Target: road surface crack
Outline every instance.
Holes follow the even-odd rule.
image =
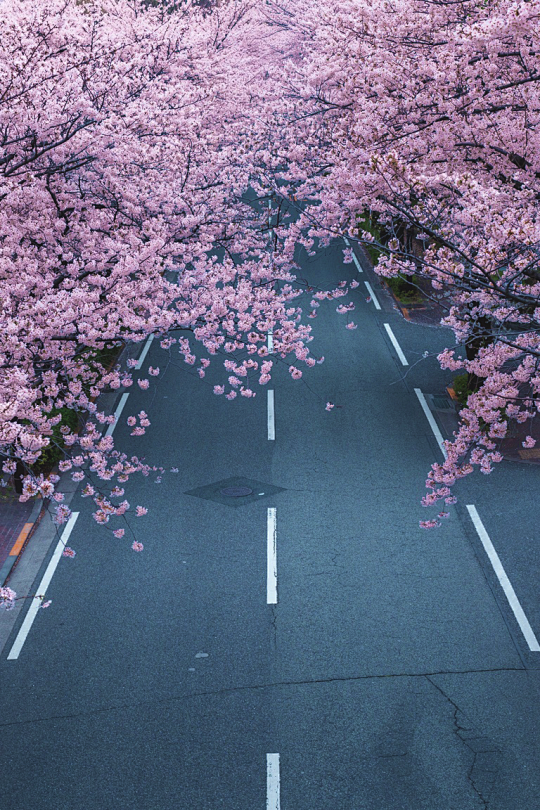
[[[472,788],[482,803],[483,807],[488,810],[491,794],[499,772],[502,753],[491,740],[477,732],[473,725],[455,702],[430,676],[426,676],[426,680],[440,693],[451,706],[453,710],[453,717],[454,733],[469,751],[472,758],[471,764],[467,776]]]
[[[430,679],[437,676],[515,672],[528,672],[523,668],[511,667],[489,669],[437,671],[426,673],[407,672],[343,677],[333,677],[304,680],[273,681],[257,684],[251,684],[190,692],[149,700],[127,702],[120,704],[89,709],[78,712],[66,713],[20,720],[0,722],[0,728],[5,728],[86,717],[101,715],[116,711],[125,711],[142,707],[165,706],[172,703],[202,698],[293,686],[309,686],[323,684],[360,682],[377,680],[410,679],[425,678],[449,701],[444,692]],[[471,748],[472,740],[470,740],[467,747]]]

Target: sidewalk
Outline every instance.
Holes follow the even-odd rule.
[[[42,504],[42,500],[20,503],[17,495],[10,487],[0,491],[0,588],[4,585],[25,544],[28,540],[39,520]]]
[[[509,421],[508,436],[498,442],[498,449],[507,461],[531,463],[540,463],[540,414],[531,421],[521,424],[514,421]],[[459,412],[464,406],[455,399],[448,388],[446,392],[426,396],[430,408],[435,415],[445,439],[452,440],[454,432],[459,428]],[[446,311],[434,300],[426,298],[421,303],[406,305],[399,301],[389,286],[384,283],[384,279],[379,279],[383,284],[388,294],[393,298],[395,306],[409,322],[424,326],[438,326]],[[524,448],[522,443],[528,434],[538,441],[536,447],[529,449]]]
[[[0,588],[5,585],[11,574],[12,570],[19,561],[24,550],[46,511],[42,498],[21,503],[12,487],[8,485],[5,489],[0,488]],[[116,390],[102,392],[100,399],[101,408],[107,413],[112,413],[121,393]],[[78,488],[78,484],[73,484],[67,475],[61,476],[60,491],[70,493]],[[139,361],[146,356],[149,344],[147,339],[139,353]],[[127,355],[126,347],[113,362],[122,362]],[[55,537],[53,532],[49,540]]]
[[[498,441],[497,448],[506,461],[539,464],[540,460],[540,416],[528,423],[520,424],[510,421],[507,437]],[[435,417],[445,439],[452,440],[454,432],[459,428],[459,412],[463,406],[451,398],[450,391],[446,394],[427,395],[426,400]],[[530,449],[523,448],[522,442],[528,434],[537,440],[537,447]]]

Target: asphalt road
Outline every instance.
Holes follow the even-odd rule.
[[[537,467],[504,466],[487,481],[471,481],[451,519],[436,533],[419,530],[418,521],[426,516],[419,503],[427,470],[441,453],[413,389],[438,392],[447,381],[432,356],[415,365],[426,350],[433,353],[449,342],[441,331],[404,323],[383,293],[380,312],[368,301],[363,284],[351,296],[359,329],[350,332],[333,304],[320,308],[312,351],[327,358],[295,382],[281,366],[270,384],[275,393],[275,440],[268,440],[266,390],[258,387],[256,399],[229,401],[211,394],[217,371],[200,381],[194,369],[172,359],[149,393],[132,390],[123,416],[145,408],[153,425],[143,438],[131,439],[123,417],[114,436],[123,446],[178,472],[129,483],[126,495],[132,505],[148,505],[149,515],[129,522],[145,549],[140,555],[93,523],[87,501],[73,502],[80,511],[70,542],[78,556],[60,561],[47,592],[52,607],[39,611],[17,660],[6,659],[22,619],[22,615],[0,660],[1,804],[10,810],[265,810],[534,810],[540,807],[539,654],[530,652],[484,553],[464,505],[476,503],[537,636],[540,632],[535,545]],[[304,263],[311,284],[327,286],[356,274],[354,265],[343,265],[336,245]],[[277,604],[268,604],[268,509],[276,509]],[[214,494],[232,478],[248,479],[255,496],[247,502]],[[389,323],[410,365],[404,368],[383,324]],[[166,354],[153,344],[146,362],[164,369]]]

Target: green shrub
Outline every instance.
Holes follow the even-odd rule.
[[[385,282],[392,291],[397,299],[404,303],[415,303],[422,300],[422,296],[417,286],[417,279],[415,275],[407,276],[401,274],[395,277],[385,278]]]
[[[50,472],[55,465],[65,456],[64,450],[65,446],[60,428],[64,426],[69,427],[71,431],[77,431],[79,424],[79,413],[73,410],[65,407],[60,409],[53,409],[50,416],[56,416],[60,414],[62,418],[60,422],[53,427],[49,445],[43,449],[41,455],[37,461],[32,467],[32,472],[37,474]]]
[[[452,387],[455,393],[457,399],[462,405],[466,405],[469,395],[474,392],[468,387],[469,377],[468,373],[464,373],[455,377],[453,381]]]
[[[381,230],[373,217],[367,215],[357,220],[358,234],[360,238],[362,230],[371,234],[377,242],[381,243],[382,237]],[[363,246],[368,254],[373,265],[376,265],[382,253],[377,247],[371,244],[364,244]]]

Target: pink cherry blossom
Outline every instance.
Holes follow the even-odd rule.
[[[71,515],[71,511],[66,505],[60,505],[55,508],[54,513],[53,520],[56,525],[61,525],[67,522]]]
[[[6,586],[7,587],[0,587],[0,609],[10,610],[14,607],[14,603],[16,598],[16,592],[10,588]]]

